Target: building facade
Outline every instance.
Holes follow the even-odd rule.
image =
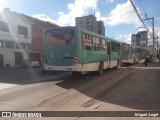
[[[11,9],[7,8],[3,10],[5,11],[0,12],[0,68],[10,67],[14,67],[18,66],[22,64],[29,59],[28,54],[28,44],[32,43],[31,42],[32,36],[32,30],[31,32],[32,26],[32,22],[26,19],[22,16],[15,12],[9,10]]]
[[[90,16],[76,17],[75,22],[76,26],[79,27],[86,29],[90,31],[92,31],[100,34],[105,35],[105,29],[103,21],[97,21],[95,16],[93,15],[88,15]]]
[[[149,47],[148,46],[148,35],[147,31],[140,31],[136,34],[132,34],[131,40],[131,44],[134,45],[139,46],[145,48]]]
[[[105,31],[104,22],[102,21],[97,21],[98,23],[98,33],[104,35],[105,35]]]
[[[31,62],[31,64],[34,64],[32,65],[33,67],[35,63],[36,65],[38,60],[39,61],[41,59],[43,59],[43,35],[44,29],[51,27],[58,27],[58,26],[49,22],[42,21],[38,19],[25,15],[21,14],[21,15],[33,23],[32,26],[32,38],[31,45],[30,43],[28,47],[29,51],[29,58]]]

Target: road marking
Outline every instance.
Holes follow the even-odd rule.
[[[16,86],[18,85],[13,84],[1,83],[0,84],[0,89],[4,89]]]

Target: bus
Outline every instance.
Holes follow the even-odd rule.
[[[122,53],[121,51],[122,55],[122,64],[131,64],[138,63],[141,59],[141,48],[137,46],[131,45],[126,43],[122,43]]]
[[[110,44],[109,48],[110,50],[110,54],[109,58],[110,56],[109,60],[110,64],[110,68],[114,68],[112,67],[118,68],[116,67],[121,66],[122,62],[122,56],[121,58],[122,54],[121,50],[122,48],[122,43],[118,41],[108,37],[106,37],[107,39],[111,41]]]
[[[43,44],[44,50],[44,60],[42,72],[49,71],[71,71],[73,74],[87,72],[96,71],[100,74],[102,74],[104,69],[110,68],[112,67],[116,67],[119,65],[120,57],[119,58],[120,47],[116,44],[120,44],[120,43],[116,41],[112,41],[111,39],[104,36],[84,29],[77,27],[73,27],[69,26],[71,27],[63,27],[51,28],[45,29],[44,34],[44,46]],[[116,46],[118,48],[114,49],[111,49],[111,45],[112,47]]]

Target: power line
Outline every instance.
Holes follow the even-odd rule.
[[[157,13],[156,17],[158,18],[160,10],[160,3],[159,3],[157,11]],[[155,22],[157,23],[156,20]]]
[[[139,14],[137,9],[134,4],[132,0],[130,0],[132,6],[138,17],[140,21],[143,25],[149,34],[149,35],[153,35],[152,34],[148,29],[141,17],[140,14]]]

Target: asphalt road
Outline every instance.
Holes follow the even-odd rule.
[[[123,111],[156,110],[160,110],[160,63],[153,64],[149,64],[149,67],[144,67],[142,63],[131,66],[126,66],[115,69],[106,70],[104,74],[100,76],[94,73],[90,73],[77,76],[73,76],[71,73],[52,73],[44,75],[40,72],[38,68],[26,69],[20,69],[0,71],[0,111]],[[71,119],[84,119],[83,117],[73,118]],[[58,117],[54,119],[59,119]]]

